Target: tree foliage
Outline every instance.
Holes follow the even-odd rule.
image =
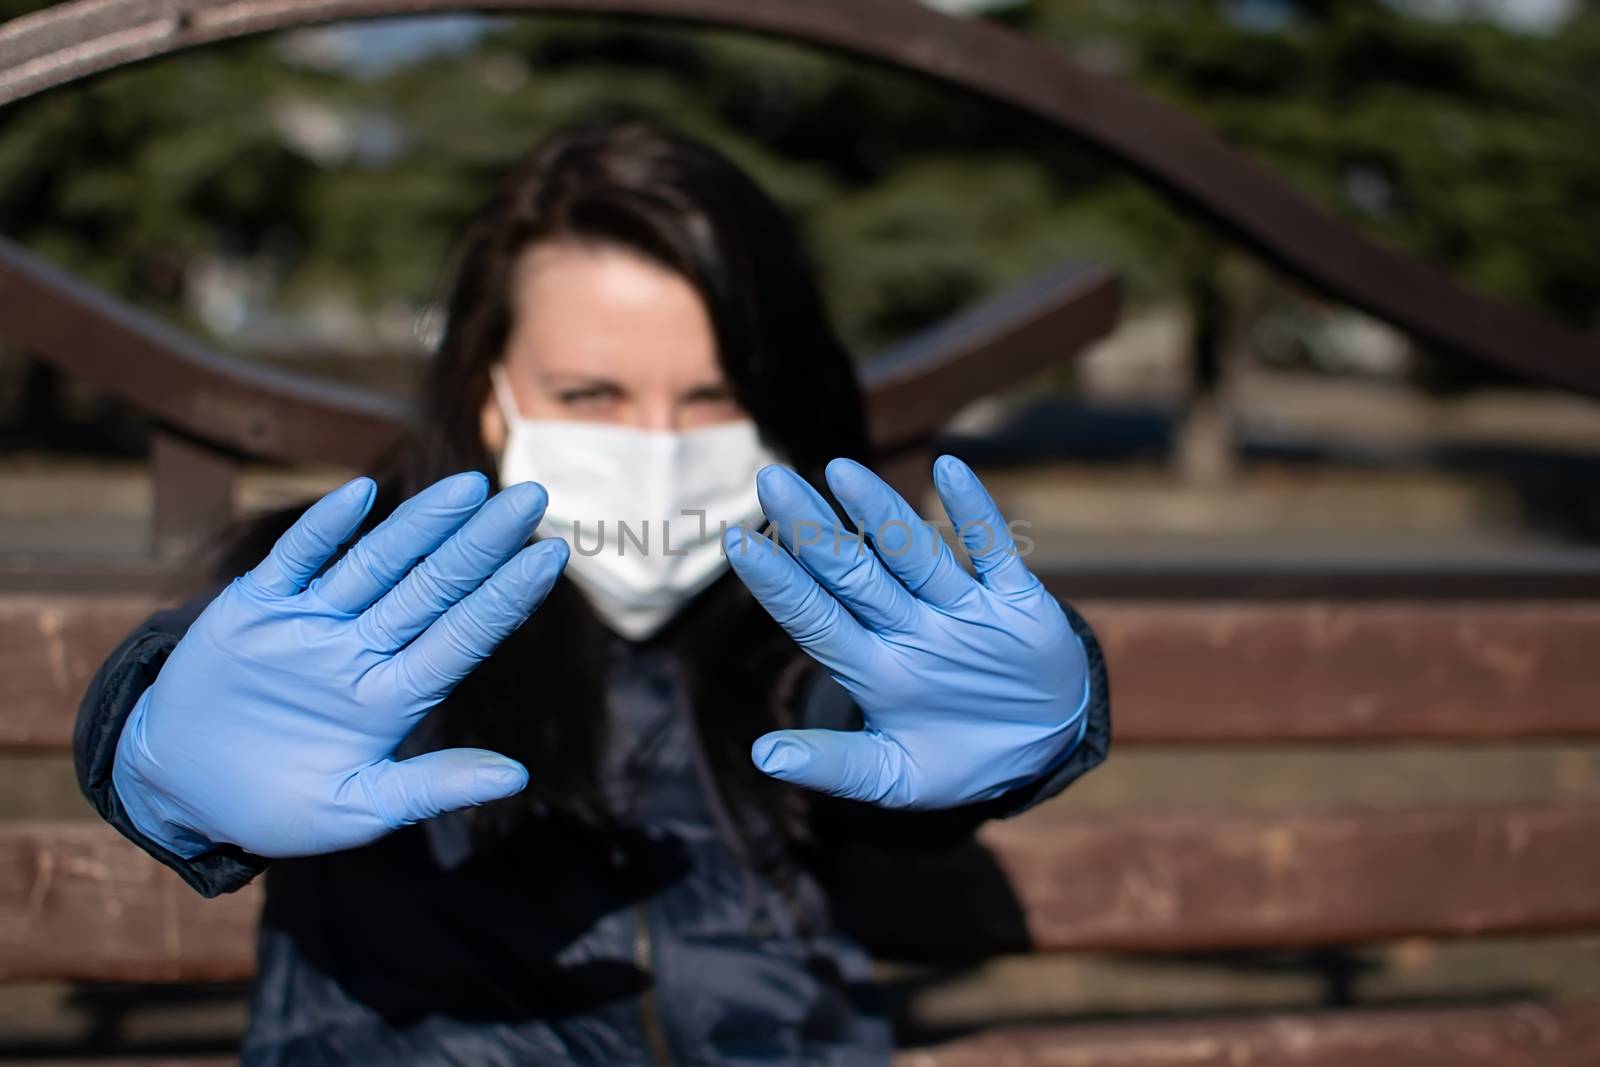
[[[437,294],[453,231],[500,171],[546,130],[597,114],[650,114],[713,141],[752,171],[794,214],[820,267],[837,317],[852,344],[871,349],[1049,264],[1076,256],[1121,269],[1139,300],[1181,299],[1216,265],[1217,239],[1118,165],[1024,117],[924,81],[784,44],[718,32],[635,27],[591,19],[543,16],[492,22],[476,45],[380,70],[318,65],[296,35],[204,49],[96,79],[0,111],[0,231],[140,303],[183,317],[187,265],[203,255],[261,260],[271,264],[273,309],[294,315],[336,297],[361,307],[420,307]],[[1487,24],[1418,22],[1374,0],[1284,3],[1285,16],[1264,27],[1221,0],[1030,0],[1001,16],[1018,29],[1160,96],[1258,157],[1319,203],[1396,250],[1419,257],[1488,292],[1587,329],[1600,324],[1600,91],[1600,13],[1588,8],[1558,36],[1521,35]],[[0,14],[30,7],[24,0],[0,0]],[[339,135],[319,148],[313,133],[325,126]]]

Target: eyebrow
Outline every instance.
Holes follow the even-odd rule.
[[[621,384],[614,379],[578,371],[541,372],[538,376],[542,383],[548,386],[569,386],[573,385],[604,386],[621,389]]]
[[[604,387],[626,392],[626,387],[616,379],[579,371],[550,371],[538,373],[541,383],[550,388],[591,387]],[[689,386],[684,390],[684,394],[712,393],[732,394],[732,384],[725,380],[705,380]]]

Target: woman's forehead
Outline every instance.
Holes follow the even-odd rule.
[[[538,245],[525,253],[513,277],[514,325],[505,357],[512,370],[544,377],[567,376],[598,377],[629,383],[691,384],[723,377],[716,356],[715,337],[704,303],[692,285],[682,276],[631,251],[616,246],[563,242]]]

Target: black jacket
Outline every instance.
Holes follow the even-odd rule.
[[[871,1001],[869,956],[834,920],[826,873],[809,866],[774,879],[747,862],[709,774],[673,661],[662,647],[616,641],[607,689],[611,728],[604,784],[625,831],[604,841],[560,823],[534,820],[489,842],[470,836],[461,813],[407,828],[363,849],[276,863],[224,846],[188,862],[144,837],[130,822],[112,786],[112,761],[125,718],[204,604],[158,613],[122,642],[93,679],[79,712],[74,749],[81,787],[102,817],[207,897],[234,890],[266,871],[266,902],[258,940],[258,971],[242,1060],[246,1064],[885,1064],[893,1037]],[[1069,759],[1049,775],[994,801],[948,812],[896,813],[846,803],[842,826],[865,842],[946,842],[969,833],[986,817],[1011,815],[1051,796],[1105,759],[1109,743],[1108,683],[1100,650],[1086,622],[1067,609],[1089,652],[1092,691],[1086,733]],[[859,725],[859,715],[842,689],[818,670],[801,690],[798,725],[841,728]],[[403,757],[432,748],[427,720],[398,753]]]

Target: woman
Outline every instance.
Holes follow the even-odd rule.
[[[783,216],[744,174],[709,149],[639,122],[557,134],[512,171],[469,226],[417,433],[381,484],[358,478],[295,519],[264,524],[230,585],[144,624],[102,666],[81,708],[76,751],[84,791],[108,821],[207,896],[234,890],[265,871],[267,891],[245,1063],[882,1063],[892,1039],[870,1005],[866,954],[832,924],[824,876],[839,844],[861,838],[902,847],[959,839],[986,817],[1010,814],[1051,795],[1104,758],[1109,734],[1105,675],[1089,628],[1042,591],[977,478],[950,456],[935,465],[935,483],[974,560],[970,576],[928,525],[870,471],[861,393]]]

